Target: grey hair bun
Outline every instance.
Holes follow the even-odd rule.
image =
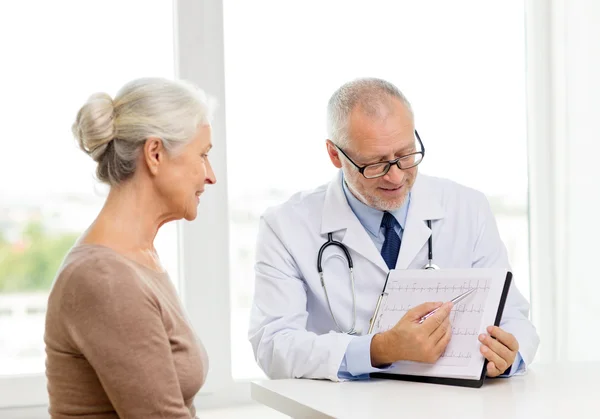
[[[90,97],[86,103],[81,108],[78,113],[75,121],[72,126],[72,131],[79,144],[80,148],[93,158],[96,162],[100,162],[109,144],[115,137],[116,132],[115,125],[115,116],[113,99],[107,93],[96,93]]]

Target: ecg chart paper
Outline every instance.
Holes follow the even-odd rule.
[[[484,359],[479,350],[478,334],[486,333],[487,326],[493,325],[497,314],[507,275],[507,270],[489,269],[453,269],[451,270],[394,270],[390,272],[379,310],[375,318],[374,332],[381,332],[391,328],[412,308],[425,302],[445,302],[473,288],[477,290],[453,306],[450,316],[450,322],[452,329],[452,337],[445,351],[435,364],[402,361],[394,364],[386,373],[404,374],[471,379],[477,379],[481,376]]]

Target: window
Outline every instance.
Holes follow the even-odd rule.
[[[237,1],[224,1],[225,75],[227,118],[228,181],[230,213],[231,327],[233,377],[238,379],[261,376],[247,339],[248,318],[254,289],[253,258],[259,216],[269,206],[283,201],[296,191],[315,187],[329,181],[335,173],[325,151],[327,101],[335,89],[345,82],[360,76],[380,77],[395,83],[409,98],[415,111],[417,127],[427,150],[420,172],[449,178],[484,192],[489,198],[508,252],[518,288],[528,299],[529,291],[525,85],[525,63],[524,4],[518,1],[491,4],[475,0],[448,2],[443,0],[426,2],[381,0],[368,2],[316,1],[281,2],[276,0]]]
[[[341,84],[355,77],[374,76],[389,79],[404,91],[415,108],[417,126],[428,151],[421,172],[450,178],[485,192],[491,201],[522,294],[529,296],[529,273],[525,112],[524,15],[522,2],[485,3],[475,0],[426,2],[374,0],[370,2],[257,0],[212,2],[178,0],[174,17],[171,2],[142,0],[90,2],[60,0],[31,6],[14,2],[0,5],[0,33],[4,79],[0,80],[0,109],[5,117],[0,158],[0,406],[45,403],[42,331],[45,299],[59,259],[99,210],[106,190],[93,180],[94,163],[78,150],[69,129],[79,105],[95,90],[114,94],[124,82],[140,76],[174,76],[174,60],[178,76],[195,82],[226,104],[218,110],[213,128],[215,148],[212,158],[220,184],[208,190],[197,221],[182,224],[180,239],[175,224],[164,226],[156,243],[161,258],[174,279],[182,271],[185,307],[211,358],[211,371],[197,404],[207,406],[213,390],[227,389],[225,397],[247,398],[247,387],[231,386],[231,380],[261,377],[247,339],[248,314],[254,287],[253,263],[258,217],[269,206],[286,200],[292,193],[328,182],[335,173],[325,153],[325,108],[330,95]],[[37,262],[18,265],[44,268],[12,274],[9,286],[6,280],[7,258],[17,255]],[[29,372],[37,373],[35,389],[21,380]],[[57,249],[48,260],[40,252],[40,243]],[[227,162],[223,148],[225,124],[223,107],[227,114]],[[179,265],[178,241],[184,261]]]
[[[45,356],[43,340],[44,321],[47,295],[62,259],[77,237],[91,223],[103,204],[107,188],[99,185],[94,178],[95,163],[79,150],[70,130],[77,111],[91,93],[103,90],[113,96],[124,83],[142,76],[174,77],[173,20],[173,4],[167,1],[161,2],[104,0],[95,2],[63,1],[34,3],[8,2],[0,4],[0,37],[2,44],[3,77],[0,81],[0,110],[3,116],[2,149],[0,160],[0,382],[31,374],[43,374]],[[177,224],[171,223],[162,228],[155,245],[173,280],[178,278]],[[0,407],[5,404],[6,393],[0,395]]]

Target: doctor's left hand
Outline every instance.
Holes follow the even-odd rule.
[[[487,377],[496,377],[504,373],[513,364],[519,349],[519,343],[513,335],[496,326],[489,326],[487,329],[489,335],[480,334],[479,339],[481,345],[480,350],[483,356],[489,361],[487,365]]]

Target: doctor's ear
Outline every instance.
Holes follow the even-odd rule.
[[[335,146],[332,141],[328,139],[326,143],[327,150],[331,161],[335,167],[339,169],[340,168],[342,167],[341,158],[341,157],[338,150]]]

